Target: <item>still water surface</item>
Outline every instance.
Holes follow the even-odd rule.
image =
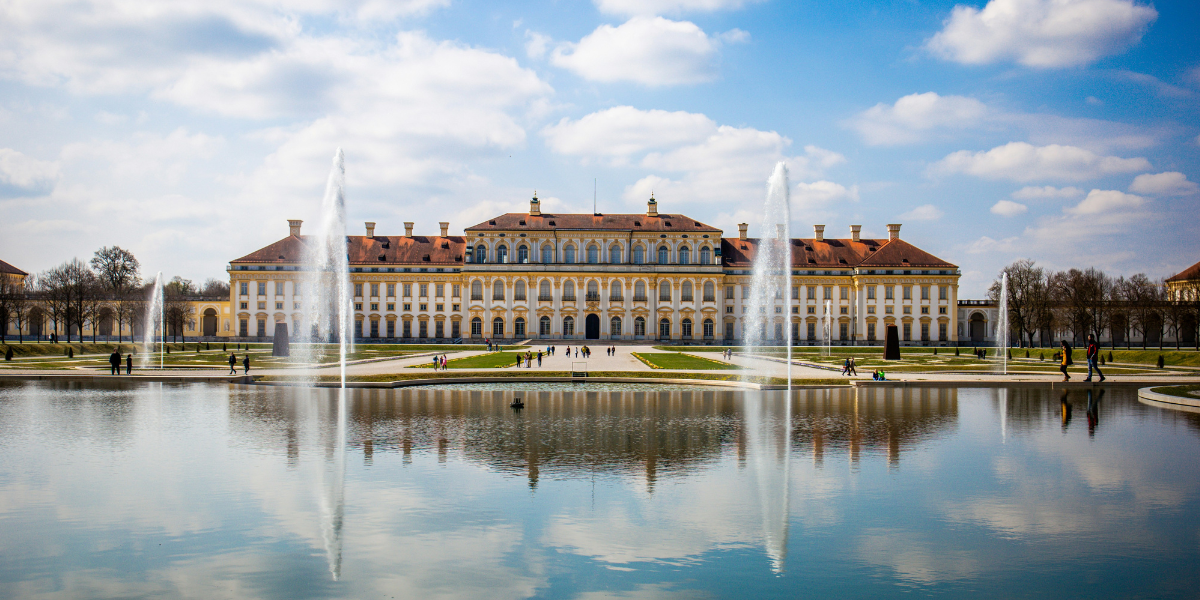
[[[788,399],[783,392],[703,391],[531,391],[524,412],[508,409],[513,390],[349,390],[344,435],[338,435],[338,390],[170,384],[92,386],[40,383],[0,383],[0,598],[733,598],[974,596],[1082,598],[1195,597],[1200,573],[1200,416],[1141,405],[1131,391],[1114,389],[1098,394],[984,389],[802,390]]]

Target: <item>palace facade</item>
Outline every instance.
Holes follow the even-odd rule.
[[[378,236],[369,221],[364,236],[348,236],[356,338],[446,341],[454,339],[655,340],[697,343],[733,342],[743,338],[753,263],[759,240],[748,237],[745,223],[736,237],[724,237],[722,230],[681,214],[660,213],[652,196],[644,214],[542,214],[536,194],[527,213],[508,213],[464,229],[464,236],[449,236],[449,223],[442,222],[440,236],[413,235],[413,222],[406,223],[404,236]],[[814,237],[792,239],[792,281],[790,298],[776,297],[768,337],[785,344],[787,326],[798,344],[821,344],[826,305],[830,306],[833,344],[880,344],[888,325],[897,325],[902,343],[940,345],[958,341],[958,268],[900,239],[900,224],[891,224],[888,239],[860,238],[860,225],[850,226],[850,238],[825,238],[823,225],[814,226]],[[300,295],[305,242],[300,221],[292,220],[289,236],[229,263],[230,304],[202,309],[202,335],[252,338],[270,336],[280,321],[296,332],[305,299]]]

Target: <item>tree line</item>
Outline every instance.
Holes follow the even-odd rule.
[[[48,334],[44,327],[51,327],[53,340],[63,336],[68,343],[75,337],[83,342],[83,333],[90,324],[92,342],[96,341],[100,323],[106,320],[115,325],[118,341],[122,341],[124,327],[131,324],[131,342],[134,330],[132,325],[144,320],[155,282],[153,278],[143,281],[139,263],[133,253],[117,246],[99,248],[87,264],[76,257],[46,271],[27,276],[22,284],[11,278],[0,277],[0,334],[6,334],[11,326],[16,326],[18,341],[24,341],[24,333],[32,325],[43,335]],[[185,325],[192,321],[194,311],[187,299],[197,297],[229,297],[229,283],[210,278],[201,287],[184,278],[176,276],[163,285],[163,319],[173,339],[183,334]]]
[[[1106,340],[1114,348],[1122,344],[1129,348],[1136,333],[1144,350],[1151,343],[1163,348],[1164,334],[1171,333],[1177,350],[1186,338],[1200,349],[1200,281],[1185,282],[1173,293],[1164,280],[1155,280],[1141,273],[1128,277],[1113,277],[1096,268],[1055,271],[1038,266],[1033,260],[1023,259],[1006,266],[1001,272],[1008,275],[1007,304],[1011,336],[1020,346],[1053,345],[1056,339],[1069,339],[1079,346],[1090,333],[1099,341]],[[989,299],[999,303],[1002,280],[998,277],[989,290]]]

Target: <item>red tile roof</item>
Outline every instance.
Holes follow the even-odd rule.
[[[25,276],[29,274],[4,261],[0,259],[0,273],[11,275]]]
[[[794,269],[867,267],[882,268],[929,268],[952,269],[957,267],[930,254],[902,240],[872,239],[862,239],[857,242],[850,239],[831,239],[794,238],[792,242],[792,264]],[[722,257],[724,266],[748,268],[753,266],[759,239],[722,238]]]
[[[463,236],[415,236],[411,237],[397,236],[347,236],[349,261],[353,265],[381,264],[448,265],[462,264],[465,245]],[[290,236],[231,262],[236,263],[297,263],[302,261],[309,236]]]
[[[702,223],[684,215],[663,213],[653,216],[642,214],[552,214],[530,215],[526,213],[507,213],[466,229],[466,232],[527,230],[532,231],[567,230],[623,230],[658,232],[689,232],[720,233],[720,229]]]
[[[1167,279],[1166,282],[1179,282],[1193,280],[1200,280],[1200,261],[1177,274]]]

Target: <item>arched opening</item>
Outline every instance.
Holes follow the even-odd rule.
[[[514,301],[526,301],[526,285],[524,280],[517,280],[514,285]]]
[[[497,249],[496,261],[503,264],[508,262],[508,249],[506,245],[500,244]]]
[[[493,338],[503,338],[505,335],[505,328],[504,319],[500,317],[493,318],[493,323],[492,334]]]
[[[659,337],[663,339],[669,339],[671,332],[671,325],[670,320],[666,318],[662,318],[659,323]]]
[[[633,264],[644,264],[645,258],[645,253],[644,248],[640,245],[638,245],[633,248],[632,253],[632,260]]]
[[[704,283],[703,292],[703,300],[707,302],[715,301],[715,287],[713,282],[709,281]]]
[[[217,336],[217,311],[213,308],[207,308],[204,312],[202,319],[202,336]]]
[[[518,247],[517,254],[517,261],[523,264],[529,262],[529,248],[523,244]]]
[[[634,336],[637,338],[641,338],[645,337],[646,333],[646,321],[644,317],[639,316],[635,318],[634,323]]]
[[[587,251],[587,264],[597,264],[599,261],[599,248],[594,244],[588,246]]]
[[[692,323],[691,319],[686,318],[681,321],[681,331],[683,339],[688,339],[692,338]]]
[[[619,301],[623,300],[623,283],[620,281],[612,281],[610,284],[610,301]]]
[[[622,332],[622,322],[620,317],[613,316],[610,321],[610,336],[620,336]]]
[[[542,246],[541,263],[553,263],[553,247],[549,245]]]
[[[669,264],[669,256],[670,250],[665,246],[660,246],[658,249],[658,264]]]
[[[566,280],[563,284],[563,288],[562,301],[576,301],[575,284],[573,280]]]
[[[517,317],[514,321],[514,337],[519,338],[524,338],[526,333],[525,328],[526,324],[525,319],[521,317]]]
[[[585,335],[586,339],[599,339],[600,331],[600,320],[598,315],[594,314],[588,314],[585,319]]]
[[[563,318],[563,336],[569,336],[574,335],[574,321],[573,317],[568,316]]]
[[[589,280],[587,283],[587,291],[586,300],[594,302],[599,300],[598,282],[595,280]]]
[[[703,265],[708,265],[712,263],[711,256],[711,249],[707,247],[700,248],[699,254],[700,264]]]
[[[552,297],[551,286],[549,280],[542,280],[539,285],[539,301],[551,301]]]
[[[709,340],[714,339],[714,323],[712,319],[705,319],[703,322],[703,335],[704,339]]]
[[[576,262],[575,260],[576,254],[574,245],[567,245],[564,251],[564,263],[572,264]]]
[[[669,282],[664,281],[660,283],[659,290],[659,300],[665,302],[671,302],[671,287]]]
[[[542,316],[539,320],[539,336],[549,336],[551,333],[551,320],[549,316]]]
[[[679,250],[679,264],[684,265],[690,264],[690,250],[688,246],[682,246]]]
[[[614,264],[618,264],[622,262],[622,251],[621,247],[617,245],[613,245],[610,249],[609,263]]]
[[[694,299],[693,290],[693,284],[689,281],[684,281],[681,287],[681,301],[691,301]]]
[[[986,337],[986,320],[982,313],[977,312],[972,314],[969,320],[969,337],[973,343],[980,343],[984,341]]]
[[[483,290],[483,285],[481,280],[474,280],[471,285],[471,300],[476,301],[481,301],[483,297],[482,288]]]
[[[505,301],[505,286],[502,280],[497,279],[493,285],[493,301]]]
[[[645,302],[647,301],[646,289],[646,285],[644,281],[636,281],[634,287],[634,301]]]
[[[478,316],[471,319],[471,337],[475,338],[482,337],[482,321]],[[405,337],[410,337],[409,326],[410,321],[406,320],[405,322]]]
[[[486,262],[487,253],[487,249],[485,245],[480,244],[475,247],[474,256],[475,262],[481,264]]]

